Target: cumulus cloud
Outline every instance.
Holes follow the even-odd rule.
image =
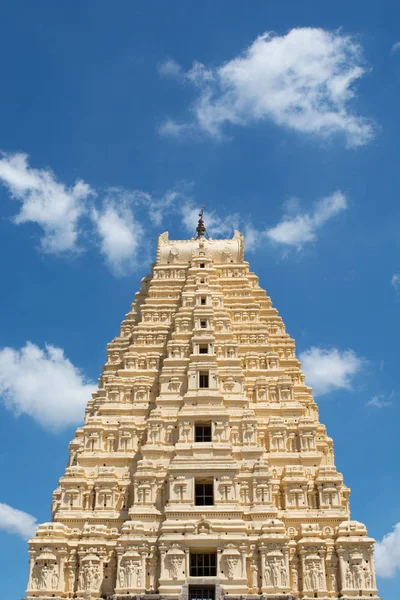
[[[375,546],[375,566],[377,575],[381,577],[393,577],[400,568],[400,523],[397,523],[394,527],[392,532],[384,536],[381,542],[377,542]]]
[[[14,508],[4,503],[0,503],[0,529],[8,533],[17,535],[26,540],[27,540],[35,534],[37,524],[37,520],[29,514],[23,511]]]
[[[357,356],[353,350],[348,350],[342,351],[336,348],[330,348],[313,347],[301,353],[299,356],[306,379],[307,384],[311,385],[315,396],[320,396],[331,392],[338,389],[344,389],[351,390],[354,377],[360,372],[364,363],[363,359]]]
[[[139,198],[134,192],[132,196],[126,193],[115,193],[104,200],[101,210],[94,208],[91,215],[99,238],[101,251],[108,265],[116,275],[123,275],[132,271],[138,262],[138,256],[143,243],[144,234],[144,230],[142,226],[134,216],[130,205],[132,200]]]
[[[400,292],[400,274],[396,273],[392,275],[391,284],[392,286],[396,292]]]
[[[53,172],[48,169],[35,169],[29,166],[27,154],[21,153],[14,154],[3,154],[0,160],[0,180],[8,189],[13,198],[21,203],[20,212],[13,218],[16,225],[29,222],[38,224],[44,230],[40,241],[42,250],[51,253],[57,253],[77,249],[78,227],[78,221],[86,209],[87,199],[95,193],[90,186],[80,179],[71,188],[57,181]]]
[[[96,390],[96,386],[84,376],[82,372],[65,357],[63,349],[48,344],[43,349],[28,341],[23,348],[17,349],[7,347],[0,349],[0,395],[6,408],[18,415],[23,414],[29,415],[45,428],[52,430],[57,430],[73,424],[77,424],[83,420],[84,408],[92,393]]]
[[[215,68],[209,68],[196,61],[187,73],[173,60],[169,60],[161,67],[160,72],[191,83],[198,89],[198,98],[191,107],[195,125],[201,130],[217,138],[223,136],[223,129],[226,124],[243,125],[256,122],[271,121],[278,125],[290,128],[298,132],[327,138],[339,133],[345,136],[348,146],[356,147],[368,143],[374,135],[374,129],[369,121],[353,111],[350,104],[355,97],[355,84],[365,73],[361,47],[355,39],[338,31],[331,32],[316,28],[296,28],[281,36],[268,32],[260,36],[240,55]],[[187,126],[168,120],[161,129],[162,133],[176,136],[188,133]]]
[[[316,240],[318,230],[332,218],[347,208],[347,199],[341,191],[336,191],[331,195],[316,202],[313,211],[308,213],[301,213],[293,214],[292,211],[286,213],[278,224],[265,232],[268,238],[273,242],[300,247],[307,242],[312,242]]]

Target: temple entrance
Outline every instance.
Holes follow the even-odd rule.
[[[215,600],[215,586],[207,586],[189,585],[189,589],[188,600]]]

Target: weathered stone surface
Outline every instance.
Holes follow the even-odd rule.
[[[200,225],[196,239],[171,241],[166,233],[159,237],[156,262],[150,275],[145,277],[117,337],[107,346],[107,359],[96,392],[88,402],[84,425],[78,429],[70,445],[69,463],[53,496],[52,521],[39,526],[35,537],[30,542],[31,563],[27,595],[31,599],[57,598],[136,600],[187,600],[191,585],[215,585],[215,600],[225,598],[247,600],[295,600],[302,589],[302,598],[352,598],[361,590],[365,598],[378,598],[372,557],[373,543],[362,524],[349,520],[349,491],[334,464],[333,444],[318,418],[318,409],[296,358],[295,345],[271,301],[244,259],[243,237],[237,231],[231,240],[205,240]],[[214,572],[191,569],[192,556],[199,553],[216,556]]]

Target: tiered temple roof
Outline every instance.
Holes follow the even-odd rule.
[[[107,346],[107,358],[97,391],[87,405],[84,425],[78,429],[70,446],[69,463],[53,496],[52,521],[40,526],[30,544],[30,571],[27,598],[130,598],[146,594],[193,600],[229,595],[271,598],[377,598],[373,559],[373,541],[362,524],[349,518],[349,490],[334,465],[333,442],[318,419],[318,409],[296,357],[295,346],[270,299],[244,259],[244,237],[236,231],[231,240],[207,240],[201,221],[196,238],[172,242],[166,233],[159,236],[156,261],[149,276],[145,277],[117,337]]]

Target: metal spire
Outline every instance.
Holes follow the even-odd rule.
[[[197,234],[196,239],[198,239],[205,236],[206,230],[206,229],[203,218],[203,214],[206,206],[205,203],[202,209],[201,209],[199,213],[199,218],[200,216],[196,230]]]

